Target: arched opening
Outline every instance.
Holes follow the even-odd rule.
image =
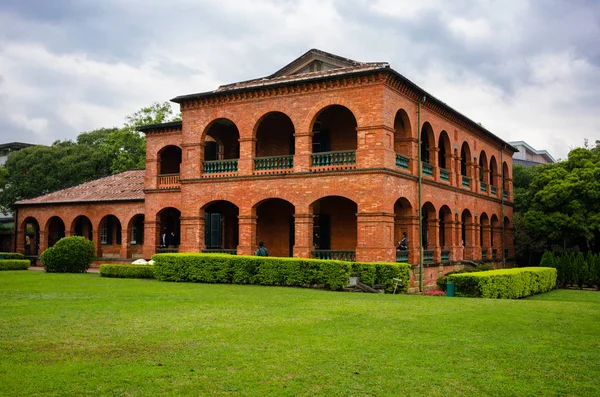
[[[487,251],[491,245],[491,239],[490,220],[487,214],[485,212],[480,215],[479,221],[480,219],[480,245],[482,252],[482,259],[487,259]]]
[[[394,240],[396,243],[396,262],[408,262],[409,258],[409,247],[415,243],[409,240],[416,235],[413,232],[413,218],[414,220],[413,208],[410,202],[406,198],[402,197],[397,200],[394,205],[395,222],[394,229]]]
[[[144,242],[144,228],[145,214],[137,214],[130,219],[128,226],[128,239],[130,247],[131,256],[135,258],[142,258],[142,249]]]
[[[48,244],[48,248],[52,247],[59,240],[65,236],[65,226],[63,220],[57,216],[53,216],[48,220],[46,228],[47,240]]]
[[[285,257],[292,257],[294,244],[294,219],[295,207],[289,202],[282,199],[275,198],[265,200],[256,205],[257,227],[257,242],[263,241],[268,250],[270,256]]]
[[[508,193],[510,188],[510,175],[509,168],[507,162],[503,162],[502,176],[503,184],[503,195],[506,199],[508,197]]]
[[[394,149],[397,156],[395,164],[401,168],[408,169],[410,159],[412,139],[411,126],[407,112],[403,109],[401,109],[396,112],[394,123]]]
[[[224,118],[219,118],[211,123],[207,129],[204,138],[205,146],[203,168],[205,174],[237,172],[237,159],[239,159],[240,150],[239,143],[239,131],[237,127],[231,120]]]
[[[448,135],[446,131],[441,131],[438,141],[438,149],[439,147],[438,156],[438,164],[441,169],[448,170],[450,167],[450,159],[451,151],[450,140]]]
[[[443,250],[451,248],[452,242],[452,212],[448,206],[444,204],[441,208],[439,212],[439,244]]]
[[[39,255],[40,237],[40,228],[39,223],[36,219],[32,217],[27,217],[22,223],[21,231],[25,250],[25,255],[30,255],[35,256]]]
[[[122,241],[122,229],[120,220],[115,216],[111,214],[104,217],[101,221],[99,230],[100,234],[101,256],[109,258],[119,258]]]
[[[239,212],[239,208],[231,202],[222,200],[210,202],[204,206],[205,230],[205,234],[204,238],[205,244],[205,252],[223,252],[236,253],[239,242],[239,224],[238,220]]]
[[[421,160],[423,163],[430,164],[432,163],[430,155],[431,152],[434,147],[435,141],[432,127],[429,122],[425,122],[421,130],[421,142],[420,146],[421,156]]]
[[[180,223],[181,213],[178,209],[171,207],[160,210],[156,217],[157,224],[158,226],[157,231],[159,235],[157,241],[159,242],[158,252],[177,252],[180,240]]]
[[[428,250],[433,249],[435,245],[435,234],[437,226],[436,221],[437,220],[436,215],[437,214],[435,208],[431,202],[426,202],[422,207],[422,224],[421,239],[423,247]]]
[[[354,114],[346,107],[339,105],[332,105],[320,111],[312,127],[312,152],[317,153],[347,151],[355,151],[357,147],[357,134],[356,130],[357,124]]]
[[[499,177],[498,169],[498,165],[495,156],[492,155],[490,159],[490,182],[491,186],[495,187],[499,187],[498,180],[498,175]]]
[[[462,143],[461,152],[461,160],[460,167],[461,175],[465,176],[470,177],[471,169],[470,171],[471,157],[471,152],[469,146],[467,142]]]
[[[473,218],[471,213],[468,209],[464,209],[461,215],[461,231],[462,247],[473,247],[473,237],[471,232],[473,225]],[[466,250],[464,254],[465,259],[473,259],[471,253]]]
[[[279,112],[271,112],[264,116],[259,122],[256,131],[255,166],[256,170],[266,170],[288,168],[293,168],[293,156],[295,152],[294,137],[294,127],[292,121],[286,114]]]
[[[479,160],[479,179],[483,191],[487,191],[485,189],[489,183],[489,165],[488,167],[489,162],[488,161],[486,152],[482,150],[480,153]]]
[[[180,147],[174,146],[165,146],[159,153],[159,172],[161,175],[170,174],[180,174],[180,167],[182,159],[182,151]]]
[[[336,196],[328,196],[318,200],[311,204],[313,216],[313,248],[314,246],[313,257],[320,259],[330,259],[355,260],[355,254],[357,243],[357,204],[353,201],[344,197]]]
[[[91,241],[93,237],[93,231],[92,224],[90,220],[87,216],[82,215],[75,218],[72,224],[71,229],[75,236],[82,236]]]

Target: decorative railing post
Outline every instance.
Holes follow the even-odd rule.
[[[332,152],[311,153],[312,167],[320,167],[341,166],[352,165],[356,163],[356,151],[338,151]]]
[[[233,159],[231,160],[225,160],[205,161],[203,162],[204,174],[211,174],[230,173],[234,173],[238,171],[238,159]]]

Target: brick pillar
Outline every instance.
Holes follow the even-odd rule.
[[[156,253],[156,248],[158,244],[158,232],[159,224],[155,221],[145,220],[144,225],[144,235],[143,254],[143,258],[147,259],[151,259],[152,255]]]
[[[364,126],[356,128],[357,133],[356,168],[378,168],[383,167],[386,162],[386,158],[388,159],[393,155],[395,164],[395,156],[391,147],[391,136],[389,133],[389,129],[377,126]]]
[[[475,238],[476,231],[476,227],[475,223],[471,222],[467,222],[465,228],[466,239],[465,243],[464,254],[464,259],[475,260],[476,236]]]
[[[201,252],[205,247],[204,242],[205,219],[201,216],[183,216],[180,218],[181,238],[179,248],[179,252]]]
[[[45,251],[48,247],[48,245],[47,234],[45,230],[40,229],[40,233],[39,250],[38,255],[39,255]]]
[[[461,159],[459,155],[455,155],[454,158],[454,167],[455,183],[454,185],[460,188],[462,185],[461,164]]]
[[[182,145],[182,161],[180,171],[180,178],[183,179],[200,178],[203,170],[202,167],[202,162],[204,159],[204,154],[205,142],[199,142],[197,143],[187,143]]]
[[[311,165],[312,141],[312,132],[305,133],[294,133],[295,144],[294,167],[294,172],[309,172]]]
[[[456,176],[454,175],[455,165],[454,156],[451,154],[446,154],[446,168],[449,172],[449,176],[450,182],[449,180],[450,185],[455,185]]]
[[[445,243],[442,249],[449,250],[450,252],[449,257],[450,255],[450,261],[454,261],[454,255],[455,239],[453,222],[451,219],[444,222],[444,227]]]
[[[377,261],[390,262],[395,262],[394,226],[394,213],[373,213],[359,212],[357,215],[357,236],[356,259],[358,261],[373,262]]]
[[[15,222],[15,228],[17,228],[17,232],[16,239],[17,239],[16,246],[16,252],[18,253],[25,254],[25,238],[26,230],[27,225],[22,223],[25,228],[26,229],[21,229]],[[34,252],[33,246],[34,244],[34,239],[31,239],[30,252]],[[18,215],[15,215],[15,218],[18,219]]]
[[[484,251],[487,255],[487,259],[491,259],[491,249],[490,251],[491,243],[491,226],[488,224],[486,224],[481,226],[483,231],[482,252],[482,257]]]
[[[473,191],[479,193],[480,191],[480,185],[479,172],[480,168],[477,162],[473,162],[473,173],[474,177],[472,179],[472,186],[471,186]]]
[[[473,243],[473,258],[479,260],[481,259],[481,252],[480,229],[480,223],[479,218],[477,214],[475,214],[473,226],[474,230],[473,232],[474,236]]]
[[[256,139],[252,138],[239,138],[240,150],[240,156],[238,162],[238,175],[252,175],[254,167],[254,161],[255,151]]]
[[[455,219],[452,224],[454,230],[453,235],[453,241],[452,254],[453,260],[458,262],[464,260],[464,248],[462,240],[462,223],[459,219],[458,213],[455,214]]]
[[[396,153],[408,158],[409,158],[409,171],[413,174],[417,174],[417,165],[418,155],[416,150],[417,146],[417,139],[410,137],[399,137],[396,133],[395,138],[395,143],[394,164],[393,169],[398,169],[395,165],[395,155]]]
[[[70,237],[75,236],[74,230],[70,229],[66,229],[65,227],[65,237]]]
[[[438,147],[432,147],[429,149],[430,161],[430,165],[434,166],[433,171],[434,181],[439,181],[440,179],[438,155],[439,149]]]
[[[310,258],[313,247],[312,243],[313,231],[313,217],[312,213],[294,214],[295,238],[295,244],[293,250],[293,256],[300,258]]]
[[[92,233],[92,240],[95,246],[96,254],[95,254],[97,258],[101,258],[102,256],[101,234],[101,223],[99,227],[97,227],[93,228]]]
[[[155,158],[146,158],[146,168],[144,185],[145,189],[157,189],[157,179],[159,172],[160,167],[159,161]]]
[[[247,214],[241,215],[241,213],[238,217],[239,225],[239,244],[237,248],[237,255],[253,255],[257,247],[256,234],[257,236],[257,217],[253,214]]]
[[[432,219],[428,219],[428,236],[427,247],[423,249],[433,250],[433,262],[437,263],[441,262],[441,249],[439,245],[439,219],[434,218]]]
[[[127,229],[122,229],[121,232],[121,245],[120,252],[119,254],[120,258],[131,258],[131,246],[130,241],[129,230]]]

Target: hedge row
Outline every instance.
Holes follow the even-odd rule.
[[[127,278],[154,278],[154,265],[134,265],[112,264],[100,264],[100,275],[104,277]]]
[[[385,285],[388,292],[393,290],[393,278],[399,278],[404,280],[402,291],[408,289],[410,265],[398,263],[355,263],[342,261],[295,258],[263,257],[220,254],[187,254],[157,254],[152,257],[155,263],[154,275],[157,279],[163,281],[221,283],[252,284],[309,287],[318,286],[333,290],[339,290],[345,287],[348,283],[350,275],[355,274],[360,276],[362,282],[368,285]]]
[[[2,259],[4,260],[0,260],[0,270],[26,270],[30,267],[31,263],[29,260],[17,259]]]
[[[446,291],[447,284],[447,280],[448,276],[455,274],[478,272],[494,270],[494,266],[486,264],[482,264],[474,267],[461,269],[456,271],[451,271],[447,273],[443,276],[438,278],[436,282],[438,287],[443,291]]]
[[[0,252],[0,260],[4,259],[5,260],[13,259],[17,259],[21,260],[26,258],[25,257],[24,255],[20,253],[8,252]]]
[[[536,267],[506,269],[472,273],[455,274],[448,276],[448,280],[455,283],[457,296],[481,297],[486,298],[499,298],[512,299],[525,297],[539,293],[546,292],[555,288],[557,275],[556,269],[552,268]]]
[[[577,254],[573,252],[565,253],[561,255],[555,255],[547,250],[542,257],[540,266],[553,267],[557,269],[557,283],[559,286],[566,287],[570,285],[576,285],[580,288],[586,287],[596,287],[600,290],[600,255],[589,252],[585,256],[581,252]]]

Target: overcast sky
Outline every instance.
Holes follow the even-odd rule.
[[[122,126],[125,116],[152,102],[168,100],[178,95],[214,90],[218,85],[268,75],[313,47],[360,61],[386,61],[400,73],[505,140],[524,140],[537,149],[546,149],[556,158],[565,158],[569,149],[600,138],[600,0],[336,0],[239,0],[101,0],[1,0],[0,5],[0,143],[15,141],[49,144],[58,139],[74,139],[78,133],[102,127]]]

